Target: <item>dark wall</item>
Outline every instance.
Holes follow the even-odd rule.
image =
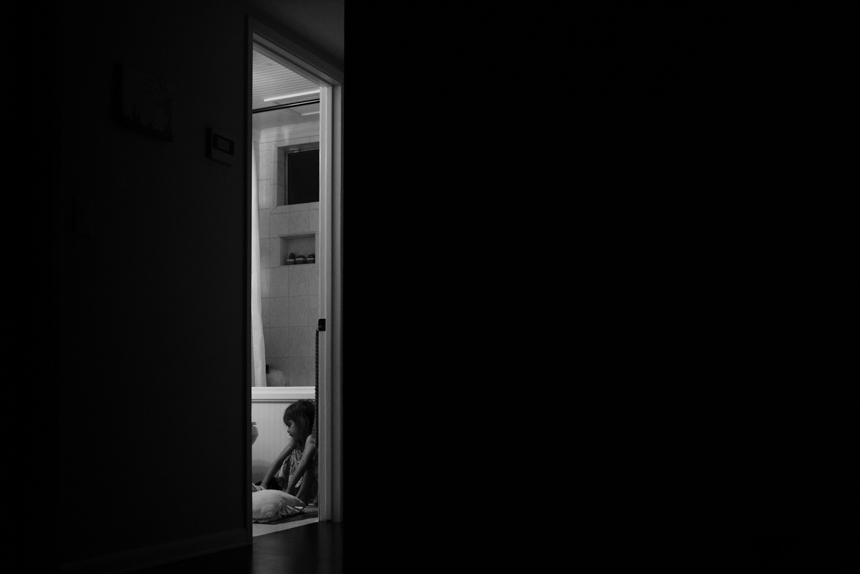
[[[17,409],[49,414],[26,419],[39,431],[29,434],[20,479],[50,489],[66,525],[56,540],[59,562],[68,564],[159,545],[246,529],[246,414],[249,379],[246,330],[247,204],[245,196],[246,21],[250,11],[243,3],[226,0],[161,0],[141,2],[46,3],[39,14],[26,13],[27,22],[9,42],[5,55],[17,65],[9,74],[19,95],[11,112],[21,120],[20,179],[14,210],[32,237],[17,269],[30,310],[19,346],[29,353],[18,362],[44,374],[23,391]],[[121,125],[116,114],[117,72],[120,63],[167,82],[173,90],[174,141],[163,141]],[[236,141],[237,161],[231,167],[208,159],[205,149],[207,127],[219,130]],[[256,12],[266,25],[280,31],[278,22]]]
[[[76,524],[62,539],[64,560],[69,562],[192,537],[244,528],[243,394],[245,390],[245,210],[244,161],[228,166],[207,159],[204,146],[207,126],[235,137],[240,159],[244,153],[245,15],[230,2],[151,2],[135,5],[105,2],[81,7],[66,6],[63,25],[63,124],[56,138],[62,153],[61,234],[59,256],[52,266],[60,289],[58,333],[63,343],[53,356],[61,378],[61,465],[76,470],[66,477],[67,509]],[[166,142],[121,126],[114,115],[116,68],[121,63],[166,81],[174,92],[174,141]],[[92,218],[91,237],[79,237],[73,224],[80,208]],[[104,529],[105,517],[121,511],[132,519]]]

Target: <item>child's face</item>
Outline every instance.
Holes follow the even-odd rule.
[[[298,441],[302,439],[301,432],[299,425],[297,425],[295,421],[289,420],[287,427],[287,431],[290,437],[294,440]]]

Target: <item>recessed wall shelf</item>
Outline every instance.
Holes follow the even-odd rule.
[[[301,262],[293,263],[288,263],[289,254],[294,254],[297,258],[301,256],[307,258],[307,256],[312,254],[315,256],[317,252],[316,243],[316,233],[308,233],[306,234],[300,234],[280,236],[280,265],[284,265],[303,264]],[[304,264],[313,263],[316,261],[305,261]]]

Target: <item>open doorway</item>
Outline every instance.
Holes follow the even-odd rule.
[[[335,204],[339,201],[339,139],[333,127],[339,123],[339,82],[288,47],[290,42],[251,21],[249,126],[251,147],[251,224],[252,283],[252,325],[254,362],[251,393],[251,436],[250,469],[253,485],[296,494],[300,485],[289,492],[290,470],[296,468],[295,449],[284,459],[285,447],[291,439],[283,419],[287,408],[304,400],[313,405],[313,423],[302,438],[314,437],[315,456],[302,481],[311,475],[317,485],[310,499],[305,491],[302,512],[262,522],[253,519],[253,536],[324,520],[340,521],[339,474],[334,467],[339,464],[339,412],[336,353],[339,323],[338,258],[339,236]]]

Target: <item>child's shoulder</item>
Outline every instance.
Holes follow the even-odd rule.
[[[296,442],[294,451],[300,453],[304,452],[309,447],[316,448],[316,439],[312,436],[308,436],[305,440],[303,444]]]

